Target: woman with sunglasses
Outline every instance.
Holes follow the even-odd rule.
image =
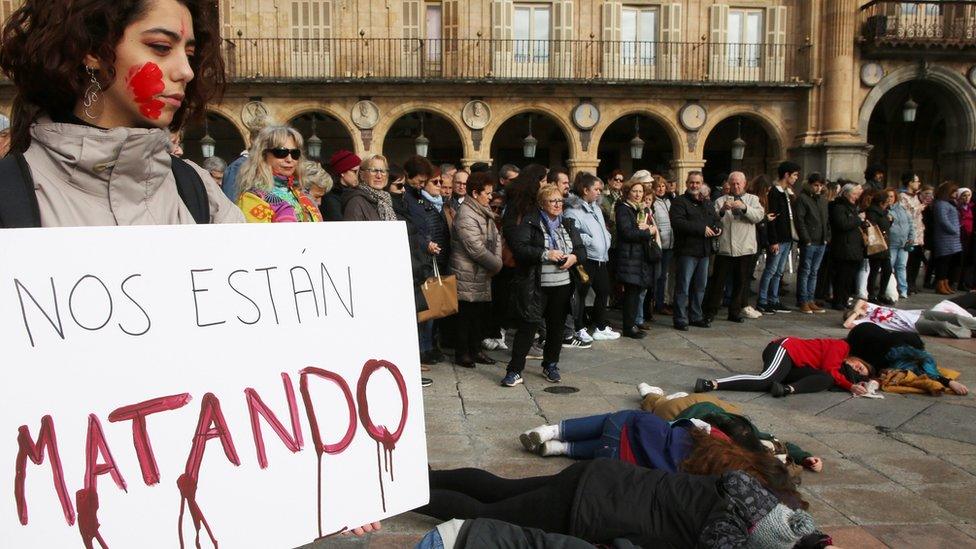
[[[201,0],[111,1],[27,0],[5,21],[0,48],[0,67],[14,85],[10,135],[10,153],[26,160],[24,180],[32,180],[37,206],[32,224],[45,227],[165,224],[195,224],[195,216],[212,223],[241,222],[243,217],[205,169],[171,157],[170,133],[203,112],[225,82],[217,21],[208,3]],[[206,201],[193,213],[180,197],[174,164],[191,176],[184,180],[199,186]]]
[[[515,294],[515,314],[520,321],[513,345],[512,357],[501,385],[512,388],[523,382],[521,374],[525,366],[525,361],[540,323],[545,322],[547,335],[542,360],[543,374],[547,381],[557,383],[561,381],[558,364],[562,343],[561,335],[569,309],[571,295],[579,281],[576,266],[586,259],[585,247],[574,220],[563,216],[563,195],[555,185],[545,185],[537,193],[537,211],[526,214],[516,225],[506,226],[505,236],[516,262],[516,270],[512,290]]]
[[[381,155],[373,155],[363,162],[360,169],[362,184],[346,191],[342,196],[344,221],[397,221],[397,216],[394,210],[390,193],[384,190],[386,186],[389,172],[387,159]]]
[[[319,209],[309,197],[304,194],[300,182],[305,178],[305,168],[301,162],[303,142],[301,135],[295,129],[285,126],[268,126],[261,131],[252,143],[249,158],[242,168],[238,182],[240,193],[238,204],[249,222],[310,222],[323,221]]]

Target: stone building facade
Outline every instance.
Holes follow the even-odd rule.
[[[645,168],[682,180],[689,170],[704,170],[708,181],[735,167],[753,175],[772,172],[784,158],[799,161],[805,170],[861,181],[867,163],[882,164],[893,183],[902,171],[912,169],[932,184],[950,178],[967,185],[976,183],[976,3],[970,0],[901,2],[885,0],[453,0],[219,0],[219,13],[230,85],[222,103],[213,105],[206,127],[186,128],[186,148],[191,158],[199,155],[198,140],[206,133],[217,139],[217,155],[233,158],[244,146],[250,121],[263,114],[322,140],[324,160],[337,148],[349,148],[362,155],[383,153],[396,163],[415,151],[420,133],[430,142],[428,156],[435,162],[541,163],[600,173]],[[528,134],[538,142],[533,158],[524,154]],[[0,109],[7,110],[11,91],[0,89]],[[745,144],[741,160],[733,157],[734,144]],[[638,159],[632,151],[636,135],[643,143]],[[0,8],[8,11],[16,1],[4,0]],[[912,104],[914,121],[905,121]]]

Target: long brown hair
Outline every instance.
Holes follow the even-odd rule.
[[[720,475],[729,471],[740,470],[752,475],[765,487],[782,499],[788,499],[804,510],[809,506],[802,498],[797,490],[797,484],[791,476],[788,467],[769,453],[753,451],[731,442],[714,437],[698,429],[689,429],[693,442],[693,449],[686,459],[680,463],[680,468],[683,472],[702,475]]]
[[[85,72],[84,57],[89,54],[98,58],[107,69],[98,77],[103,88],[108,88],[116,78],[114,71],[115,52],[127,27],[144,16],[150,5],[150,0],[28,0],[9,17],[3,28],[0,49],[0,69],[15,84],[16,90],[11,116],[11,149],[22,153],[30,143],[29,128],[39,113],[56,114],[71,113],[89,84],[89,78]],[[190,65],[195,76],[186,86],[184,103],[175,114],[169,129],[178,130],[186,121],[201,117],[208,102],[220,96],[225,84],[224,62],[220,53],[220,38],[213,0],[176,0],[188,9],[192,17],[196,46]]]

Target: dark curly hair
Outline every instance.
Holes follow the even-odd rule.
[[[28,0],[7,19],[0,36],[0,69],[16,86],[11,118],[11,150],[23,152],[29,146],[29,126],[41,112],[55,114],[71,113],[90,82],[82,60],[87,54],[97,57],[107,69],[100,76],[102,88],[109,88],[116,76],[114,72],[115,51],[127,27],[145,14],[152,0]],[[170,129],[176,131],[187,121],[202,117],[207,103],[221,96],[225,83],[224,63],[221,53],[216,0],[176,0],[188,9],[192,17],[197,50],[189,63],[196,77],[186,86],[184,103],[174,116]]]

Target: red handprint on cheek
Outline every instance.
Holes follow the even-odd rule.
[[[128,84],[133,93],[136,103],[140,104],[140,113],[149,118],[155,120],[159,118],[165,105],[163,101],[155,97],[165,90],[162,71],[159,66],[152,62],[148,62],[140,67],[133,67],[129,73]]]

